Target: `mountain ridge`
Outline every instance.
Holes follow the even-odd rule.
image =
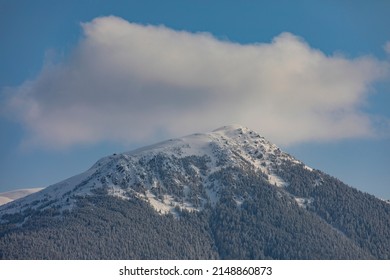
[[[49,187],[43,192],[31,197],[26,198],[26,201],[31,200],[43,199],[42,195],[47,198],[47,193],[52,193],[55,191],[59,197],[72,190],[75,184],[80,185],[83,181],[96,174],[100,167],[110,164],[110,162],[120,162],[128,160],[129,157],[142,157],[144,153],[151,154],[156,154],[163,153],[178,156],[177,151],[181,154],[179,157],[198,155],[202,156],[212,153],[212,149],[218,149],[221,142],[225,141],[225,145],[232,145],[239,146],[243,144],[248,144],[248,137],[242,137],[247,133],[258,139],[254,141],[254,145],[262,144],[263,153],[267,156],[275,151],[280,155],[297,163],[302,164],[287,154],[281,152],[279,148],[275,145],[270,143],[258,134],[242,126],[236,125],[230,125],[221,127],[209,133],[197,133],[179,138],[167,140],[131,151],[105,157],[97,161],[91,168],[84,172],[53,185]],[[235,149],[232,156],[239,157],[243,161],[254,165],[269,176],[269,182],[281,186],[285,183],[278,177],[265,167],[261,165],[260,161],[252,158],[248,157],[247,151],[240,149],[239,152]],[[112,193],[118,195],[119,190],[112,190]],[[269,160],[265,159],[261,161],[263,164]],[[253,146],[248,145],[249,149],[253,149]],[[215,161],[212,167],[215,168]],[[85,190],[87,194],[90,191]],[[242,140],[238,138],[246,138]],[[217,141],[218,145],[214,145]]]
[[[20,188],[22,189],[17,189],[10,191],[0,193],[0,206],[2,205],[18,199],[26,196],[44,189],[45,188]]]
[[[113,245],[108,240],[103,247],[116,246],[124,241],[145,243],[145,239],[132,232],[134,241],[127,240],[124,228],[113,225],[120,224],[139,228],[139,224],[127,220],[140,220],[140,216],[147,215],[150,224],[143,225],[146,233],[159,224],[156,230],[166,233],[163,241],[151,233],[147,237],[163,249],[172,258],[221,258],[225,259],[244,258],[270,258],[283,259],[318,258],[387,259],[390,255],[390,218],[390,207],[387,203],[349,187],[338,180],[320,171],[311,168],[283,151],[256,132],[242,126],[233,125],[221,127],[209,133],[199,133],[165,141],[128,152],[110,155],[99,160],[85,172],[48,187],[42,191],[0,207],[0,243],[5,248],[20,250],[15,243],[30,237],[26,237],[26,232],[39,235],[30,242],[36,242],[48,232],[56,232],[63,228],[59,221],[65,221],[94,240],[96,235],[86,226],[80,226],[78,216],[93,228],[100,227],[111,233],[113,226],[118,232]],[[131,256],[137,258],[158,258],[157,248],[142,247],[148,252],[148,257],[130,247],[120,257]],[[188,243],[184,236],[175,236],[176,244],[169,240],[170,231],[165,222],[184,234],[188,230],[196,232],[193,243]],[[87,246],[85,255],[94,258],[110,258],[109,255],[100,255]],[[64,244],[52,243],[54,247],[63,248]],[[9,252],[4,248],[3,257],[7,258]],[[95,219],[100,215],[107,223]],[[195,224],[202,224],[201,228],[193,229]],[[65,258],[73,255],[70,253],[57,258]],[[187,249],[177,249],[187,243]],[[84,255],[77,251],[76,259]],[[75,238],[74,233],[69,233],[69,238]],[[200,246],[200,240],[209,245]],[[168,244],[175,248],[171,253]],[[36,252],[31,258],[39,258]],[[140,213],[135,216],[128,211]],[[46,224],[47,219],[51,221],[51,225]],[[82,241],[78,246],[85,247]]]

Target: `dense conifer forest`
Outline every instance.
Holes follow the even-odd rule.
[[[198,134],[181,139],[171,140],[133,152],[110,156],[99,160],[89,171],[54,185],[38,193],[0,207],[0,259],[390,259],[390,204],[371,195],[363,193],[320,171],[312,169],[288,155],[256,133],[245,128],[226,127],[209,134]]]

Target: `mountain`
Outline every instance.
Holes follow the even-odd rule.
[[[0,258],[5,259],[390,259],[390,204],[350,187],[338,180],[318,170],[314,170],[281,150],[256,132],[240,126],[226,126],[206,134],[196,134],[163,142],[126,153],[112,155],[101,159],[85,172],[35,193],[0,207]]]
[[[20,189],[12,191],[0,193],[0,206],[7,203],[20,198],[24,197],[28,195],[39,191],[43,189],[44,188],[31,188],[27,189]]]

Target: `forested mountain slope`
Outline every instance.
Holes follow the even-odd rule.
[[[170,140],[130,152],[110,156],[100,160],[86,172],[49,187],[39,192],[0,207],[0,258],[5,259],[390,259],[390,205],[372,196],[353,189],[333,177],[311,168],[287,154],[255,132],[240,126],[227,126],[206,134],[197,134]]]

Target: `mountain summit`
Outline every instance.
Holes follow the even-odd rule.
[[[311,168],[284,152],[256,132],[244,127],[234,125],[225,126],[205,134],[195,134],[166,141],[129,152],[109,156],[101,159],[85,172],[26,197],[0,207],[0,258],[11,259],[70,259],[250,259],[390,259],[390,205],[372,196],[361,192],[320,171]]]
[[[92,195],[97,189],[104,189],[110,195],[126,199],[135,195],[139,198],[149,202],[158,212],[165,214],[169,212],[175,215],[175,208],[185,209],[191,211],[199,211],[208,203],[215,204],[226,186],[222,185],[216,178],[218,174],[229,169],[239,169],[258,173],[269,183],[278,187],[284,187],[287,183],[276,174],[278,167],[283,162],[288,162],[292,164],[304,165],[279,149],[255,132],[237,125],[221,127],[208,134],[195,134],[177,139],[173,139],[125,153],[117,154],[101,159],[86,172],[49,187],[45,190],[35,195],[30,196],[6,207],[4,212],[10,213],[31,207],[44,209],[54,206],[61,209],[72,209],[79,196]]]

